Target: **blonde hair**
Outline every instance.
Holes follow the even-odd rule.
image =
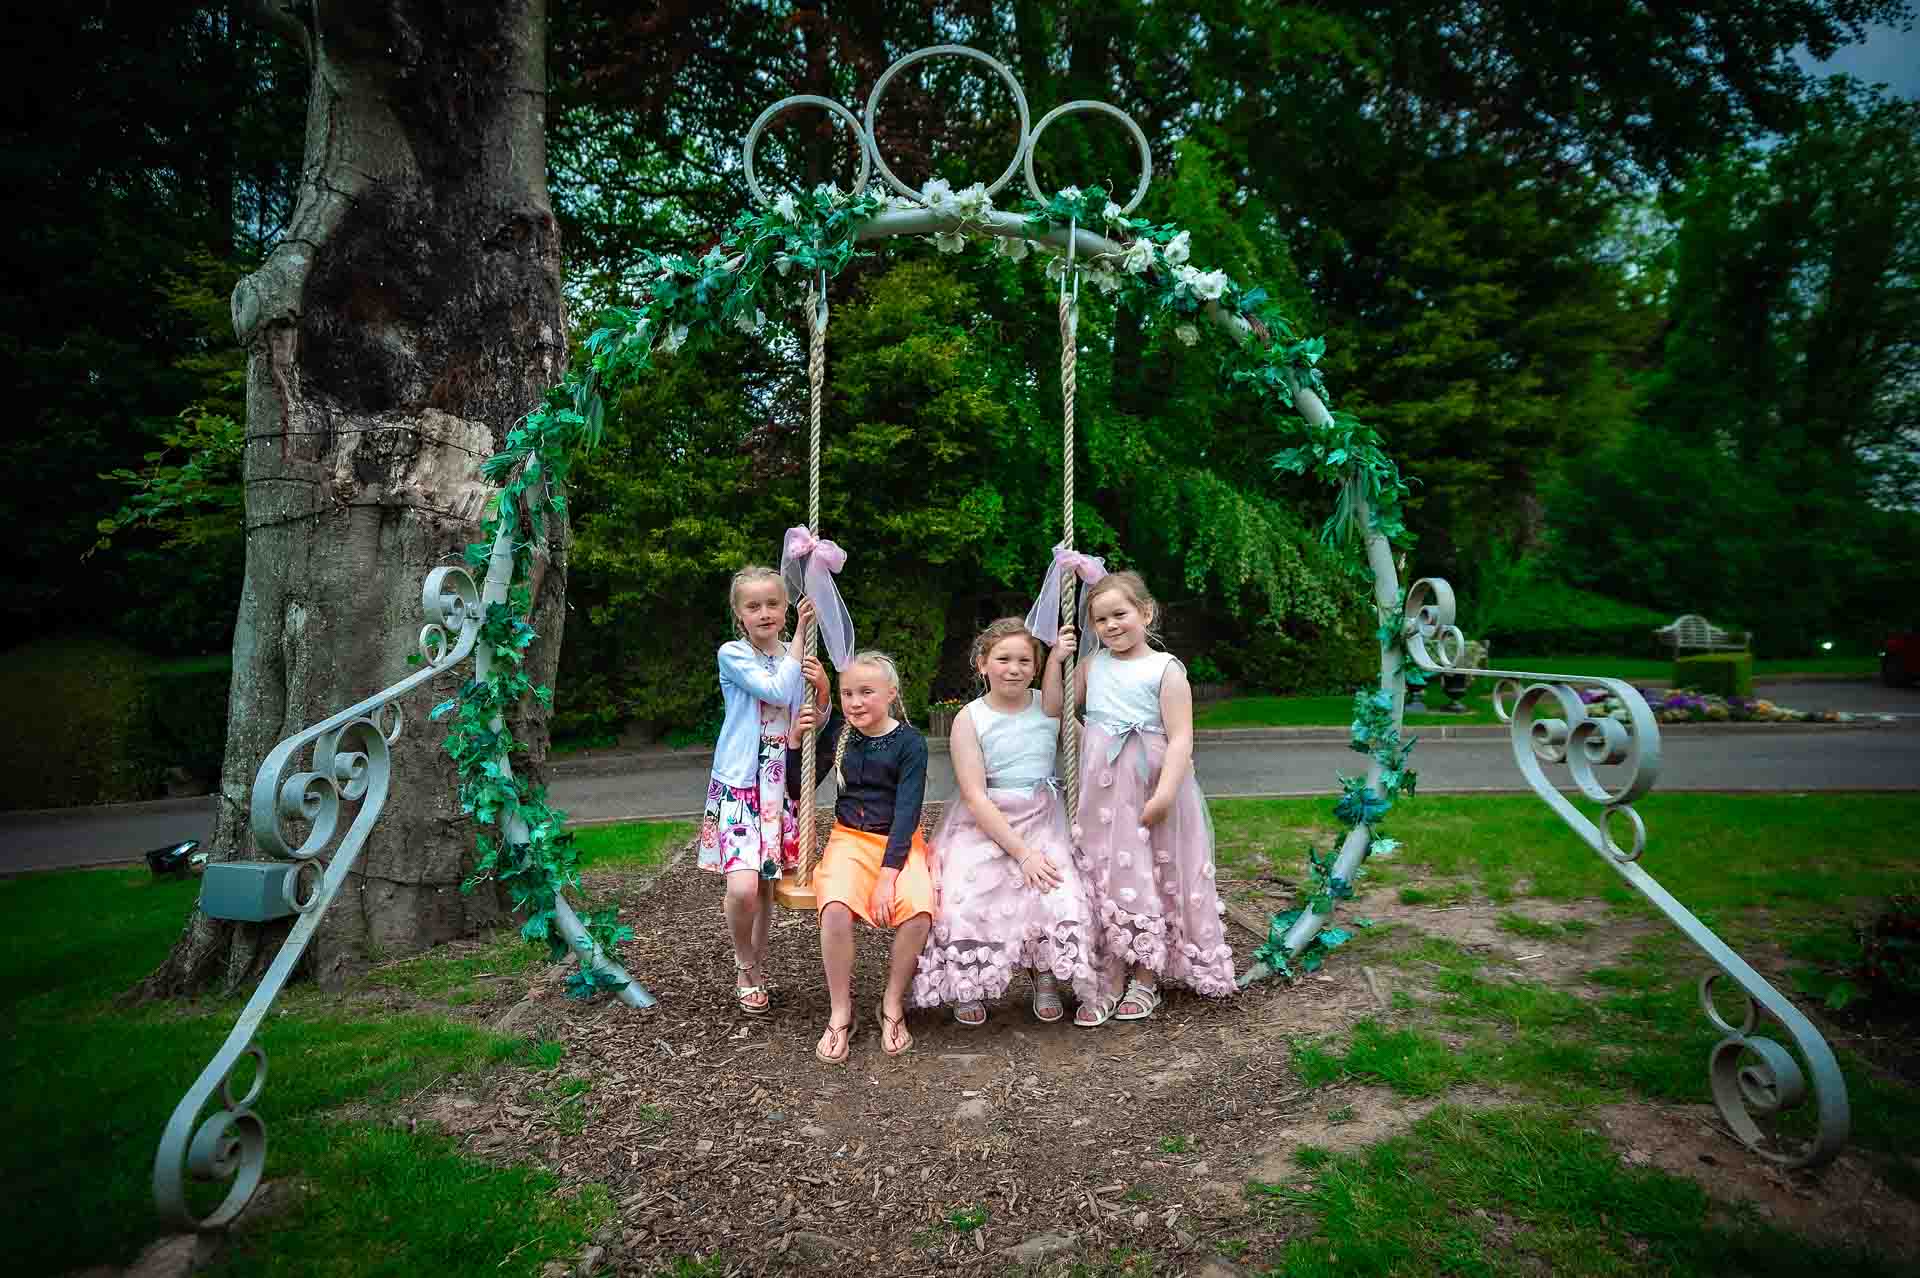
[[[1161,643],[1162,610],[1157,600],[1151,595],[1139,573],[1130,569],[1107,574],[1089,588],[1085,596],[1085,606],[1090,616],[1096,598],[1106,593],[1121,591],[1138,610],[1149,614],[1145,629],[1147,639],[1153,643]]]
[[[969,665],[975,672],[977,684],[984,690],[986,677],[980,671],[981,664],[1001,641],[1010,638],[1024,636],[1032,646],[1036,669],[1045,664],[1041,641],[1029,630],[1023,617],[1007,616],[994,621],[977,636],[969,651]]]
[[[846,668],[839,672],[843,681],[854,666],[868,665],[882,672],[893,689],[893,697],[889,704],[889,713],[894,713],[902,723],[909,722],[900,693],[901,683],[897,666],[892,657],[882,651],[871,649],[856,653],[849,661]],[[842,766],[848,742],[854,728],[843,716],[842,729],[836,743],[833,764],[833,770],[836,787],[844,785]]]
[[[791,602],[786,581],[779,572],[760,564],[747,564],[734,573],[730,579],[728,609],[730,624],[735,638],[745,638],[745,631],[738,614],[738,598],[743,587],[769,579],[779,585],[783,601]]]

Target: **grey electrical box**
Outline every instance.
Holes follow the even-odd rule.
[[[221,862],[208,865],[203,873],[200,907],[209,917],[233,921],[262,922],[288,916],[295,912],[290,903],[289,879],[299,872],[297,863]]]

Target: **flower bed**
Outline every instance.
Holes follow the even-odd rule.
[[[1728,697],[1686,689],[1663,690],[1641,688],[1640,692],[1660,723],[1739,722],[1781,723],[1804,722],[1851,723],[1856,717],[1853,713],[1835,711],[1812,712],[1781,706],[1763,697]],[[1628,720],[1626,709],[1619,699],[1600,689],[1582,689],[1579,694],[1591,717],[1611,717],[1623,722]]]

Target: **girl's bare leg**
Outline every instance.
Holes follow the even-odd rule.
[[[763,975],[760,971],[761,952],[756,946],[756,928],[763,937],[768,910],[763,907],[759,873],[749,870],[734,870],[727,875],[727,891],[724,908],[733,944],[738,975],[735,985],[763,986]],[[758,1010],[767,1007],[766,994],[752,996],[751,1005]]]
[[[821,910],[820,921],[821,956],[830,999],[830,1023],[843,1026],[852,1024],[851,978],[854,953],[853,919],[850,911],[842,902],[831,902]]]
[[[916,915],[895,929],[892,943],[887,986],[883,1000],[883,1009],[888,1017],[903,1022],[906,1014],[905,998],[930,930],[931,921],[929,914],[921,913]]]

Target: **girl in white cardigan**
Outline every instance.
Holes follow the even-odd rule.
[[[798,867],[798,829],[794,805],[787,797],[785,770],[791,718],[799,710],[810,678],[824,686],[824,672],[809,658],[804,671],[799,635],[813,615],[811,602],[802,601],[794,638],[783,639],[789,600],[782,576],[768,568],[750,564],[732,576],[729,604],[738,638],[719,646],[717,661],[725,717],[716,746],[699,839],[698,866],[726,877],[725,911],[735,950],[737,1005],[747,1015],[764,1015],[771,1007],[764,977],[773,881]]]

